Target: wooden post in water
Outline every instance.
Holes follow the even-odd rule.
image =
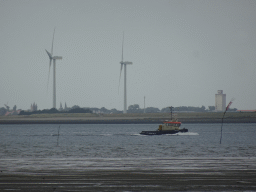
[[[224,113],[222,118],[221,131],[220,143],[221,145],[222,137],[222,132],[223,120],[226,113],[230,106],[234,100],[234,99],[233,97],[227,106]]]
[[[58,129],[57,142],[57,146],[59,146],[59,137],[60,125]]]

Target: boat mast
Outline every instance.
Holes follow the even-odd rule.
[[[171,112],[171,121],[172,119],[172,108],[174,107],[171,107],[173,106],[169,107]]]

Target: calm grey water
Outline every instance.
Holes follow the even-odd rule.
[[[182,133],[174,135],[147,136],[143,136],[139,134],[142,130],[157,130],[158,124],[122,124],[118,125],[102,124],[68,124],[58,125],[54,124],[48,125],[27,125],[0,125],[0,157],[1,161],[0,166],[1,170],[11,171],[14,169],[49,169],[57,166],[61,167],[69,165],[73,168],[82,167],[110,167],[128,167],[141,166],[147,164],[148,168],[158,166],[164,168],[172,166],[172,168],[181,166],[179,160],[183,160],[183,165],[196,167],[199,159],[205,164],[209,164],[209,161],[220,161],[232,162],[232,166],[238,167],[246,162],[248,165],[255,164],[256,138],[256,124],[224,124],[223,129],[222,144],[220,144],[220,124],[183,124],[181,128],[185,127],[189,129],[189,133]],[[59,136],[56,136],[60,125]]]

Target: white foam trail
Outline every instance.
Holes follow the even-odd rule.
[[[195,136],[200,135],[198,133],[190,132],[185,132],[187,133],[182,133],[168,134],[162,134],[164,137],[164,135],[171,136]],[[147,135],[135,134],[131,134],[131,136],[149,136]],[[149,135],[152,136],[156,136],[154,135]]]
[[[193,136],[198,135],[200,134],[193,132],[187,132],[185,133],[178,133],[176,134],[181,136],[186,135],[195,135]]]

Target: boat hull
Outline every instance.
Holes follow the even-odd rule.
[[[185,133],[183,132],[188,132],[188,129],[184,128],[183,129],[177,130],[173,130],[159,131],[143,131],[139,134],[144,135],[156,135],[171,134],[175,134],[180,132]]]

